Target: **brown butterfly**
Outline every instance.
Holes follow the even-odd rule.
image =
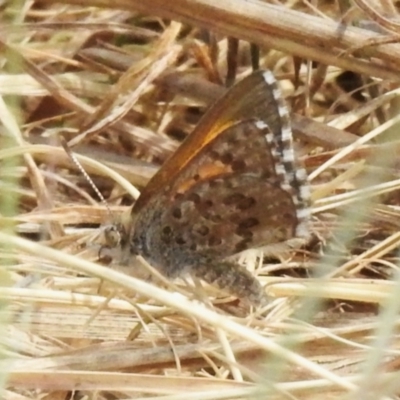
[[[256,305],[265,299],[264,290],[256,278],[243,267],[228,258],[246,249],[279,243],[295,237],[307,237],[309,232],[308,224],[310,217],[309,199],[310,193],[305,170],[296,166],[289,116],[275,79],[270,71],[257,71],[236,84],[206,113],[192,133],[145,187],[132,209],[128,238],[123,244],[125,263],[134,255],[141,255],[163,274],[171,279],[188,273],[200,278]]]

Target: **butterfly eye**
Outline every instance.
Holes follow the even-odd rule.
[[[127,236],[123,231],[123,230],[122,226],[116,225],[110,225],[105,228],[104,233],[107,246],[111,248],[114,248],[121,244],[122,239]]]

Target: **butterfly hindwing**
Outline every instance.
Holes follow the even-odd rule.
[[[283,183],[276,166],[279,162],[275,144],[268,142],[269,127],[259,121],[248,120],[233,125],[225,130],[212,141],[202,148],[180,174],[175,181],[167,186],[166,190],[155,195],[139,216],[135,226],[136,235],[143,231],[148,236],[145,242],[151,244],[153,261],[157,264],[168,263],[165,247],[174,259],[174,265],[195,262],[203,252],[216,258],[221,258],[234,254],[247,248],[284,241],[294,236],[298,222],[292,194],[282,187]],[[157,252],[155,242],[163,244],[161,253]],[[156,217],[158,221],[155,227],[153,222]],[[193,260],[189,259],[192,253]],[[162,206],[169,203],[168,207]]]

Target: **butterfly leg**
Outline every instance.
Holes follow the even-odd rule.
[[[201,279],[210,284],[214,284],[220,288],[236,296],[240,299],[244,299],[256,306],[267,304],[267,297],[263,288],[259,282],[248,270],[236,263],[229,261],[220,261],[211,265],[202,264],[191,268],[193,275],[200,279]]]

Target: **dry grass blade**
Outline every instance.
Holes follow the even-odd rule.
[[[376,33],[338,24],[338,23],[286,8],[254,0],[243,3],[230,0],[222,0],[217,3],[210,0],[177,0],[167,6],[163,0],[151,0],[144,2],[137,0],[118,0],[113,3],[113,7],[177,20],[207,29],[213,29],[224,35],[236,37],[267,47],[272,47],[291,54],[347,69],[386,79],[399,80],[395,69],[370,62],[366,62],[358,58],[340,57],[341,52],[371,38],[376,37]],[[400,55],[397,47],[388,45],[373,50],[372,56],[382,59],[389,64],[398,62]],[[92,6],[102,6],[103,2],[94,0],[88,3]],[[64,1],[69,4],[80,4],[75,0]]]

